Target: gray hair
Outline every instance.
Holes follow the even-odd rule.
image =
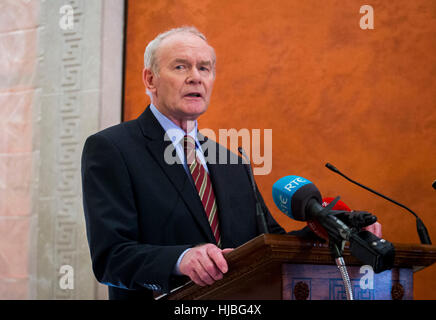
[[[192,26],[182,26],[184,27],[174,28],[168,31],[161,33],[148,44],[145,50],[144,55],[144,67],[152,71],[156,75],[158,74],[159,68],[157,61],[156,54],[157,50],[164,39],[174,34],[181,33],[190,33],[195,35],[201,38],[207,43],[207,39],[199,30]],[[213,55],[213,64],[215,64],[216,58],[215,52],[212,47]]]

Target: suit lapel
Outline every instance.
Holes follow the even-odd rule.
[[[196,220],[207,239],[211,242],[216,242],[209,224],[202,204],[198,195],[197,191],[188,178],[182,164],[168,164],[165,160],[165,151],[169,150],[173,151],[172,143],[169,139],[165,139],[165,132],[151,111],[148,106],[141,116],[137,119],[141,128],[142,132],[147,139],[147,147],[150,153],[177,191],[189,209],[194,219]]]

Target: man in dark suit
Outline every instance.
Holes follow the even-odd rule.
[[[215,77],[215,53],[202,34],[193,28],[178,28],[160,35],[146,47],[143,80],[152,103],[139,118],[108,128],[89,137],[85,144],[82,157],[83,199],[87,231],[94,273],[99,282],[109,285],[109,299],[152,298],[152,290],[167,292],[181,280],[191,280],[202,286],[211,284],[220,279],[228,269],[224,254],[262,233],[256,221],[256,201],[245,163],[230,164],[229,160],[233,155],[228,150],[197,133],[197,118],[207,110]],[[272,217],[257,189],[257,195],[263,207],[270,233],[286,233]],[[217,161],[220,153],[227,155],[225,163]],[[181,161],[170,163],[168,155]],[[210,156],[207,151],[217,148]]]

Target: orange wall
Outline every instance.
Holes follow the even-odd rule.
[[[143,1],[129,0],[128,5],[124,120],[135,118],[141,113],[149,102],[141,80],[144,50],[147,43],[162,31],[183,25],[194,25],[205,34],[217,53],[217,77],[209,110],[199,120],[199,128],[212,128],[217,134],[219,128],[272,129],[273,143],[272,172],[268,175],[255,177],[266,201],[277,220],[288,230],[304,227],[304,223],[292,221],[278,211],[273,203],[271,193],[273,183],[282,176],[296,174],[312,180],[326,197],[339,195],[352,208],[370,211],[377,215],[383,227],[383,235],[392,242],[419,243],[414,219],[409,213],[350,184],[324,167],[325,162],[330,162],[359,181],[376,189],[409,206],[420,215],[426,224],[433,242],[436,243],[436,191],[430,187],[436,176],[436,59],[436,1],[429,0],[370,1],[375,13],[375,29],[363,31],[359,26],[360,16],[359,9],[366,1],[232,0],[175,1],[165,0]],[[436,265],[415,274],[415,299],[436,299]]]

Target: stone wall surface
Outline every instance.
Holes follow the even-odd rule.
[[[0,298],[17,299],[27,298],[29,293],[29,262],[30,228],[32,217],[32,201],[31,197],[32,179],[32,169],[34,154],[32,144],[33,106],[38,104],[39,92],[35,82],[38,64],[37,40],[39,31],[39,12],[40,4],[36,1],[23,1],[1,0],[0,5]]]
[[[107,126],[121,122],[121,99],[123,12],[124,1],[120,0],[49,0],[0,0],[0,299],[91,299],[106,298],[105,288],[97,284],[92,273],[84,221],[81,190],[80,159],[84,142],[87,136]],[[68,279],[63,271],[66,265],[71,272]]]

